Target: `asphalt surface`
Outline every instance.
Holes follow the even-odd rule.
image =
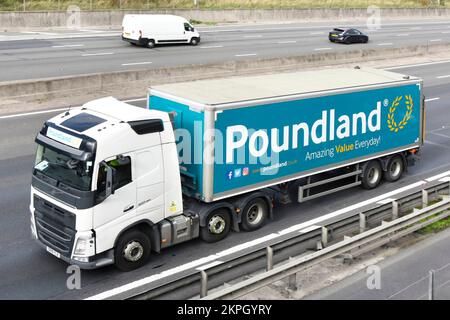
[[[434,300],[446,300],[450,299],[450,246],[448,245],[450,240],[450,230],[446,230],[441,233],[422,242],[417,243],[395,255],[388,258],[377,264],[380,271],[380,288],[368,289],[367,280],[370,275],[364,270],[332,286],[326,288],[313,295],[309,296],[308,299],[339,300],[423,300],[428,299],[429,289],[429,270],[435,270]]]
[[[199,46],[181,45],[160,46],[154,49],[149,49],[133,46],[121,40],[119,30],[66,30],[28,31],[20,33],[0,33],[0,81],[28,79],[105,72],[196,64],[213,63],[236,60],[298,55],[317,52],[344,51],[366,48],[395,47],[414,44],[426,44],[445,43],[450,41],[450,21],[382,21],[380,30],[369,30],[365,23],[346,22],[308,23],[292,23],[269,25],[199,27],[202,39]],[[356,44],[348,45],[329,43],[328,34],[331,28],[342,25],[355,26],[370,36],[369,44]]]
[[[267,226],[253,233],[231,233],[226,240],[213,244],[208,244],[195,240],[167,249],[158,255],[154,255],[147,265],[140,269],[129,273],[118,272],[114,267],[82,272],[82,290],[67,290],[66,285],[67,276],[66,271],[67,265],[41,249],[30,237],[29,191],[35,150],[34,137],[44,121],[55,114],[52,113],[5,118],[0,117],[0,204],[0,299],[60,299],[85,298],[108,289],[169,270],[240,244],[257,239],[299,223],[305,222],[331,212],[394,190],[439,173],[450,170],[450,115],[449,111],[450,87],[450,77],[442,77],[450,74],[450,62],[403,69],[397,71],[423,77],[426,85],[425,92],[429,101],[427,105],[427,142],[423,148],[421,161],[415,166],[411,168],[402,180],[396,183],[383,183],[377,190],[366,191],[356,188],[301,205],[293,204],[277,208],[275,218]],[[146,103],[140,101],[133,103],[142,106]]]

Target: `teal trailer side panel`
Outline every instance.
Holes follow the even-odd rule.
[[[242,192],[249,189],[296,177],[302,174],[340,166],[353,162],[415,146],[419,146],[421,142],[421,84],[406,84],[400,86],[313,97],[304,99],[230,109],[217,112],[215,126],[216,130],[214,176],[214,199]]]
[[[156,96],[149,96],[148,108],[174,114],[173,120],[174,130],[180,165],[180,169],[183,186],[183,192],[188,195],[199,198],[203,195],[202,185],[203,173],[202,157],[203,153],[203,133],[204,113],[190,110],[189,106],[164,98]]]

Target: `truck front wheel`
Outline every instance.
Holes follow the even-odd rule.
[[[246,231],[253,231],[258,229],[262,227],[265,223],[267,219],[268,213],[268,207],[266,201],[261,198],[256,198],[249,201],[249,202],[245,207],[242,213],[242,228]]]
[[[115,250],[115,264],[117,268],[123,271],[130,271],[138,268],[145,264],[148,258],[150,253],[151,247],[150,241],[147,235],[141,231],[134,229],[127,232],[120,237],[116,245]]]
[[[372,189],[376,188],[379,184],[381,180],[382,176],[382,169],[380,164],[379,161],[373,160],[368,162],[367,162],[363,168],[362,177],[362,187],[366,189]]]
[[[200,229],[200,235],[202,240],[209,243],[220,241],[226,237],[230,230],[231,218],[227,210],[225,209],[218,209],[209,213],[206,219],[206,225]]]

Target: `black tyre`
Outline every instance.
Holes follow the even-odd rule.
[[[199,42],[198,38],[194,37],[193,37],[190,42],[191,45],[196,46],[197,46]]]
[[[362,187],[366,189],[372,189],[376,188],[379,184],[381,180],[383,172],[380,164],[379,161],[374,160],[367,162],[363,169],[362,176]]]
[[[151,248],[150,240],[146,234],[138,230],[134,229],[127,232],[121,236],[117,242],[114,253],[115,259],[115,264],[117,268],[123,271],[130,271],[138,268],[144,265],[147,261],[150,254]]]
[[[156,44],[154,40],[153,39],[149,39],[151,40],[148,40],[146,46],[151,49],[155,47]]]
[[[221,240],[225,238],[228,234],[230,230],[231,218],[228,210],[224,209],[218,209],[208,214],[206,221],[206,227],[201,227],[200,232],[200,236],[202,240],[209,243],[216,242]]]
[[[350,37],[348,37],[342,42],[345,44],[351,44],[352,42]]]
[[[258,229],[262,227],[266,223],[269,211],[267,204],[265,200],[261,198],[256,198],[249,201],[245,207],[242,212],[242,220],[241,224],[243,229],[246,231],[253,231]]]
[[[398,155],[389,159],[386,170],[384,173],[384,178],[385,180],[390,182],[394,182],[400,179],[404,171],[404,162],[402,157]]]

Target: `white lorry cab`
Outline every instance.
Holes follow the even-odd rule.
[[[183,17],[172,15],[131,14],[124,15],[122,26],[122,39],[133,44],[145,46],[151,48],[158,44],[184,43],[188,43],[192,45],[197,45],[200,41],[200,36],[197,30]]]

